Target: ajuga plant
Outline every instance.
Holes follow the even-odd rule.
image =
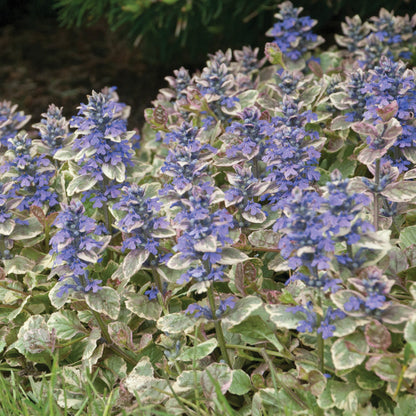
[[[68,123],[62,116],[62,110],[52,105],[30,135],[20,128],[9,136],[2,160],[0,211],[0,323],[1,371],[21,374],[23,388],[41,403],[41,377],[54,378],[48,393],[58,406],[77,414],[131,414],[208,415],[215,414],[246,415],[285,414],[338,415],[368,414],[393,415],[414,413],[416,351],[415,284],[416,205],[414,123],[414,71],[404,52],[410,52],[403,31],[408,34],[414,18],[400,18],[384,11],[367,22],[352,16],[343,27],[342,48],[319,49],[310,31],[314,23],[290,2],[284,2],[274,27],[276,42],[268,42],[263,51],[247,47],[210,53],[205,67],[193,74],[183,66],[166,78],[168,82],[147,110],[139,148],[135,147],[133,133],[127,130],[128,107],[119,102],[112,87],[91,94]],[[294,35],[289,46],[278,32],[282,27]],[[91,402],[84,397],[86,384],[95,392]]]

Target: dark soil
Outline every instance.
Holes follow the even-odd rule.
[[[105,24],[77,30],[61,28],[55,20],[32,21],[28,19],[0,28],[0,100],[8,100],[19,105],[18,109],[32,115],[31,123],[37,122],[51,103],[63,108],[64,115],[68,118],[76,114],[78,105],[82,102],[87,102],[86,96],[93,90],[99,91],[105,86],[117,86],[120,100],[131,106],[131,114],[129,120],[129,128],[141,128],[144,121],[143,113],[145,108],[151,107],[151,101],[156,98],[159,89],[168,85],[163,77],[170,75],[175,67],[147,65],[138,50],[108,30]]]

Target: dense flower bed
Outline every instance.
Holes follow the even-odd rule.
[[[383,9],[366,23],[357,16],[347,18],[336,40],[339,46],[321,50],[324,40],[312,32],[316,22],[300,13],[289,1],[282,3],[262,60],[256,48],[210,54],[205,69],[192,75],[184,67],[175,71],[148,110],[141,137],[126,128],[130,108],[119,101],[115,87],[92,93],[69,121],[62,116],[62,109],[51,105],[40,122],[28,129],[29,118],[7,101],[0,102],[0,130],[2,151],[0,208],[1,302],[0,339],[2,366],[7,372],[35,365],[36,377],[29,380],[34,393],[42,375],[56,371],[55,400],[63,408],[76,410],[84,406],[84,384],[93,382],[98,395],[110,392],[115,412],[136,403],[170,415],[371,414],[411,414],[415,408],[416,347],[415,280],[416,208],[416,123],[416,74],[411,64],[416,40],[416,17],[397,16]],[[105,402],[98,399],[88,414],[103,414]]]

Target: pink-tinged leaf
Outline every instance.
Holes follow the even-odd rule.
[[[368,123],[362,122],[352,123],[351,127],[354,131],[362,135],[370,136],[373,139],[379,136],[379,132],[377,131],[376,127]]]
[[[391,344],[391,335],[388,329],[378,321],[374,320],[366,325],[365,330],[365,337],[367,342],[369,346],[374,348],[383,350],[387,350]]]
[[[243,296],[247,295],[245,286],[244,281],[244,270],[243,263],[240,263],[236,265],[234,280],[234,283],[236,288]]]
[[[313,370],[309,372],[308,377],[309,387],[312,394],[318,397],[319,396],[323,393],[327,384],[327,380],[325,376],[320,372],[316,370]]]
[[[160,105],[158,105],[153,112],[153,116],[156,123],[163,125],[166,124],[167,120],[167,113],[165,109]]]
[[[399,379],[401,371],[401,366],[397,359],[393,357],[383,356],[373,356],[368,360],[366,364],[366,368],[368,371],[372,371],[381,379],[385,381],[392,382],[397,382]]]
[[[322,68],[319,64],[319,63],[313,60],[311,60],[308,62],[308,66],[311,71],[319,78],[322,78],[324,74]]]
[[[410,202],[416,200],[416,181],[401,181],[399,182],[390,184],[385,187],[385,189],[380,193],[384,196],[389,200],[393,202]]]
[[[37,207],[39,206],[32,205],[30,208],[30,212],[35,216],[42,226],[45,224],[46,217],[42,209],[43,208]]]
[[[376,111],[378,115],[382,120],[386,122],[390,120],[393,116],[394,117],[398,110],[398,105],[397,101],[393,101],[386,106],[382,108],[377,109]]]
[[[327,143],[326,150],[331,153],[334,153],[338,151],[344,146],[345,142],[345,141],[342,137],[336,136],[338,137],[328,137]]]
[[[358,161],[367,166],[372,164],[378,159],[379,159],[384,156],[387,152],[387,148],[380,149],[374,150],[370,148],[366,147],[359,153],[358,158],[357,156]]]
[[[395,304],[397,305],[392,305],[382,312],[381,318],[383,323],[390,324],[394,325],[403,323],[407,321],[415,315],[415,312],[413,308],[403,305]]]
[[[50,214],[46,217],[46,224],[50,226],[53,224],[56,218],[59,214],[59,212],[55,212]]]
[[[402,135],[402,127],[400,123],[397,119],[394,118],[389,121],[385,130],[383,134],[383,138],[390,141],[390,139],[396,139],[401,133]],[[391,145],[388,147],[391,147],[392,143]]]

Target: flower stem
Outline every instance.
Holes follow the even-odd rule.
[[[374,192],[373,213],[373,219],[375,231],[378,231],[379,225],[379,195],[377,190],[376,192]],[[375,163],[375,179],[376,189],[378,189],[380,182],[380,159],[377,159]]]
[[[216,333],[220,349],[224,359],[231,369],[232,367],[231,362],[227,350],[224,335],[222,330],[221,323],[219,319],[217,319],[215,302],[213,288],[213,282],[208,286],[207,293],[208,298],[212,313]]]
[[[317,343],[318,363],[318,367],[322,374],[323,372],[324,374],[324,340],[322,334],[323,333],[317,333]],[[320,310],[322,310],[322,306],[321,297],[319,293],[317,301]],[[317,316],[317,324],[318,328],[319,328],[321,324],[322,318],[318,313]]]

